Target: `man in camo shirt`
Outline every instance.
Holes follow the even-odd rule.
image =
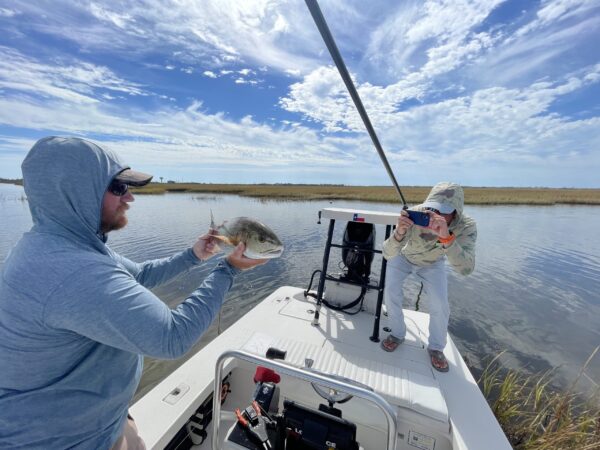
[[[393,234],[383,245],[383,254],[388,262],[385,292],[385,300],[392,332],[382,343],[382,348],[389,352],[394,351],[404,339],[406,331],[402,309],[403,297],[403,284],[408,275],[415,273],[423,283],[423,288],[430,301],[429,306],[430,314],[428,351],[434,368],[445,373],[449,368],[448,363],[443,353],[445,347],[449,317],[449,309],[445,260],[461,275],[468,275],[474,270],[475,260],[475,245],[477,234],[475,221],[463,213],[464,195],[462,187],[455,183],[441,182],[433,187],[425,202],[410,209],[427,212],[430,216],[430,223],[427,228],[415,225],[406,211],[402,211]]]

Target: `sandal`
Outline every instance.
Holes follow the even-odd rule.
[[[448,372],[449,368],[448,362],[445,356],[442,351],[427,349],[430,357],[432,367],[436,370],[440,372]]]
[[[388,337],[381,342],[381,346],[383,350],[387,352],[391,352],[395,351],[400,344],[406,339],[402,338],[398,338],[390,334]]]

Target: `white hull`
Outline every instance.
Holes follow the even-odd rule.
[[[287,351],[285,363],[302,367],[307,357],[314,361],[313,367],[321,372],[337,374],[370,386],[385,399],[397,414],[398,430],[396,449],[452,450],[507,450],[511,448],[471,374],[450,337],[445,351],[450,367],[450,372],[440,373],[432,369],[426,350],[429,315],[406,310],[407,340],[393,353],[383,352],[379,343],[370,341],[373,325],[373,297],[367,295],[365,311],[353,316],[321,308],[320,327],[311,326],[316,300],[304,297],[302,289],[285,287],[277,290],[168,377],[132,407],[131,412],[148,447],[154,449],[164,449],[180,429],[184,428],[199,406],[212,394],[216,361],[222,353],[231,350],[242,350],[264,357],[264,350],[270,346]],[[343,411],[343,418],[357,424],[357,440],[364,449],[380,450],[386,448],[387,423],[384,414],[372,404],[356,397],[346,403],[335,406]],[[224,373],[230,373],[231,392],[222,407],[225,412],[248,406],[254,389],[253,376],[255,367],[245,362],[234,360],[226,364]],[[284,397],[315,408],[324,400],[316,394],[308,382],[284,375],[279,386],[281,391],[280,408]],[[224,412],[220,429],[223,435],[218,448],[243,448],[222,441],[226,432],[235,424],[232,414]],[[207,428],[208,437],[193,449],[210,449],[212,422]],[[382,317],[381,328],[386,326],[386,318]]]

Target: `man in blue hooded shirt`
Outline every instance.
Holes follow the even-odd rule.
[[[193,247],[171,257],[137,264],[115,253],[106,245],[107,233],[126,226],[126,212],[133,197],[128,189],[129,185],[145,185],[152,176],[131,170],[111,152],[83,139],[50,137],[39,140],[32,148],[22,164],[24,185],[34,225],[21,239],[6,260],[0,283],[0,448],[55,449],[108,449],[123,442],[123,435],[131,426],[126,409],[139,383],[144,355],[160,358],[177,358],[186,353],[210,325],[239,271],[265,262],[245,258],[243,244],[214,268],[199,288],[173,311],[149,290],[210,258],[218,248],[209,234],[202,236]]]

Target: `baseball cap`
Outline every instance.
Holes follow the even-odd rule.
[[[427,201],[421,205],[426,208],[432,208],[437,210],[441,213],[444,214],[449,214],[455,211],[455,207],[450,203],[433,201]]]
[[[133,169],[125,169],[116,176],[114,179],[122,182],[132,186],[143,186],[150,182],[153,177],[153,175],[148,174],[132,170]]]

